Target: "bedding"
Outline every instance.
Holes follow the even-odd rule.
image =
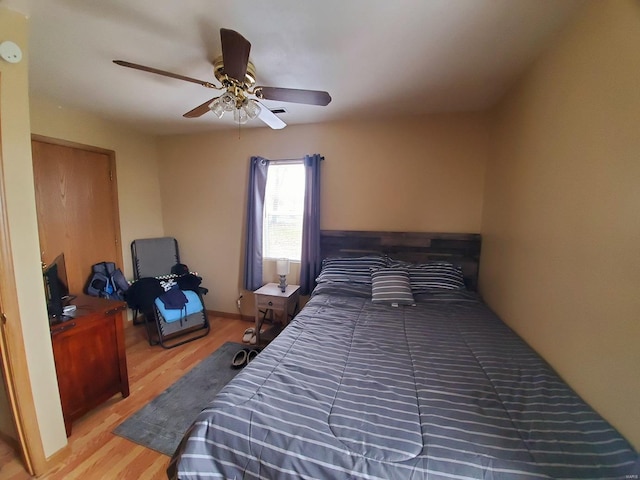
[[[465,290],[431,289],[413,295],[417,304],[395,307],[371,301],[371,284],[324,281],[318,285],[306,307],[268,347],[227,385],[195,420],[172,459],[168,470],[169,478],[192,479],[216,478],[235,479],[475,479],[570,479],[636,478],[640,468],[637,454],[622,436],[577,396],[555,372],[472,293]]]

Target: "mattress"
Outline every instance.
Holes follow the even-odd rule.
[[[597,414],[525,343],[472,294],[454,291],[416,296],[416,305],[395,307],[371,302],[370,293],[321,284],[303,310],[265,350],[227,385],[196,419],[173,457],[168,470],[169,478],[192,479],[216,478],[235,479],[464,479],[623,478],[640,473],[639,456],[622,436]]]

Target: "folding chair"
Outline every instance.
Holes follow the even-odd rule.
[[[157,305],[157,300],[142,311],[150,345],[160,344],[163,348],[171,348],[205,336],[209,333],[210,328],[204,303],[203,296],[209,290],[199,287],[192,295],[188,295],[187,290],[183,292],[188,296],[190,307],[189,311],[178,319],[173,318],[172,312],[165,311]],[[131,244],[134,278],[137,282],[143,279],[154,278],[160,281],[169,281],[177,276],[171,273],[172,267],[180,262],[179,250],[177,240],[172,237],[162,237],[158,238],[136,239]],[[139,324],[135,322],[139,310],[134,310],[134,323]]]
[[[146,277],[162,277],[171,274],[171,269],[175,264],[180,263],[178,244],[176,239],[172,237],[155,238],[139,239],[132,241],[131,246],[134,274],[135,279]]]

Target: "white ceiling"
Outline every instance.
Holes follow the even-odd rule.
[[[237,30],[252,43],[251,58],[257,69],[257,85],[326,90],[334,100],[326,107],[263,101],[269,108],[284,107],[288,112],[279,116],[288,124],[321,122],[346,118],[369,118],[401,114],[479,110],[494,104],[519,74],[529,65],[584,0],[223,0],[0,0],[0,5],[30,16],[29,74],[31,92],[69,107],[81,108],[155,134],[182,133],[233,127],[231,119],[218,120],[211,112],[197,119],[184,119],[182,114],[216,95],[216,91],[198,85],[117,66],[111,60],[120,59],[208,81],[214,81],[210,62],[221,53],[219,31],[221,27]],[[248,126],[265,126],[258,120],[253,120]]]

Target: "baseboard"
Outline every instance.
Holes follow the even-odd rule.
[[[210,316],[214,316],[233,319],[237,319],[246,321],[251,322],[255,322],[255,316],[250,316],[244,315],[237,313],[222,312],[222,311],[207,310],[207,314]]]
[[[67,459],[71,453],[71,449],[68,443],[67,445],[62,448],[47,458],[45,462],[45,472],[48,472],[56,466],[64,464]]]
[[[67,444],[47,458],[31,456],[31,463],[34,471],[35,477],[41,477],[54,469],[54,468],[65,464],[71,454],[71,449],[68,443]],[[17,456],[20,456],[19,452]]]

